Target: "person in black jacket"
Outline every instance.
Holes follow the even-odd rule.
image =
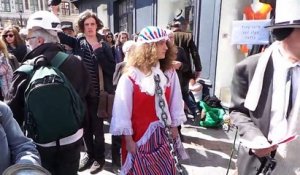
[[[60,44],[56,32],[61,31],[59,19],[53,14],[47,11],[38,11],[31,15],[28,21],[27,26],[28,33],[27,40],[32,50],[26,55],[24,64],[35,65],[38,56],[42,55],[45,60],[49,62],[53,59],[58,52],[64,51]],[[84,129],[80,128],[75,133],[52,142],[40,144],[42,143],[37,144],[37,148],[41,156],[42,167],[44,167],[53,174],[60,175],[77,175],[80,158],[80,150],[82,142],[83,130]],[[94,106],[92,99],[96,97],[93,87],[91,89],[89,74],[82,60],[75,56],[69,55],[64,63],[62,63],[59,69],[66,77],[79,95],[86,109],[85,118],[89,118],[88,115],[91,115],[92,106]],[[29,75],[21,71],[15,71],[13,77],[12,86],[10,90],[10,99],[8,100],[8,104],[13,112],[15,118],[18,122],[21,127],[25,119],[24,115],[26,107],[25,96],[25,91],[30,80]]]
[[[186,32],[181,30],[182,26],[181,23],[177,21],[177,22],[172,23],[171,28],[174,33],[174,37],[175,45],[183,48],[185,52],[187,59],[188,68],[187,71],[182,74],[181,83],[182,81],[182,90],[183,98],[186,104],[193,115],[194,117],[198,117],[200,113],[199,112],[197,105],[190,99],[189,90],[189,83],[190,79],[195,79],[199,77],[202,70],[201,60],[199,55],[198,50],[193,40],[193,38],[192,33]],[[195,71],[193,71],[193,67],[195,67]],[[191,61],[191,57],[193,61],[192,63]]]
[[[112,81],[115,68],[115,63],[110,46],[105,42],[103,36],[97,33],[103,26],[99,18],[91,11],[88,10],[83,12],[79,16],[78,25],[80,30],[83,34],[82,36],[75,38],[66,35],[62,33],[59,33],[59,37],[62,43],[62,44],[66,44],[73,48],[74,54],[81,56],[88,70],[92,80],[92,85],[96,93],[97,98],[93,100],[98,103],[94,107],[93,113],[92,113],[90,118],[86,118],[84,126],[84,139],[87,149],[87,153],[84,157],[80,163],[79,170],[80,171],[90,168],[90,173],[93,174],[97,173],[102,170],[105,162],[105,147],[103,125],[103,120],[102,116],[97,116],[97,112],[98,104],[99,93],[100,89],[99,84],[98,66],[101,66],[102,68],[104,80],[104,90],[111,94],[115,93]]]

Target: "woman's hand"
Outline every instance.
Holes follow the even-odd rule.
[[[171,127],[170,129],[172,136],[173,139],[176,139],[178,135],[179,134],[178,129],[177,127]]]
[[[135,142],[133,141],[132,136],[128,136],[130,135],[126,136],[125,135],[126,144],[126,148],[129,153],[134,154],[135,154],[137,150],[137,146]]]

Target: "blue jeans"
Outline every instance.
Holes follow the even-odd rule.
[[[199,111],[198,105],[197,104],[194,98],[192,97],[194,96],[191,96],[189,91],[188,88],[184,87],[183,89],[182,87],[182,93],[183,99],[188,108],[192,114],[192,115],[196,116]]]

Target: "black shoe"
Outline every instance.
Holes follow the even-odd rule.
[[[80,161],[80,163],[78,171],[80,172],[85,170],[91,167],[94,161],[95,160],[91,158],[87,155],[83,156],[85,157]]]
[[[96,174],[101,171],[102,171],[103,168],[105,163],[104,161],[100,162],[96,161],[94,161],[90,169],[90,174]]]
[[[112,172],[117,175],[120,174],[120,168],[122,167],[118,166],[120,165],[112,164]]]

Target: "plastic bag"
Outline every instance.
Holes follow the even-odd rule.
[[[200,101],[200,106],[202,109],[202,114],[206,116],[201,116],[201,118],[204,118],[204,121],[200,121],[200,126],[213,128],[217,128],[222,126],[223,121],[223,117],[225,114],[225,110],[223,108],[217,107],[212,107],[208,105],[203,101]]]

